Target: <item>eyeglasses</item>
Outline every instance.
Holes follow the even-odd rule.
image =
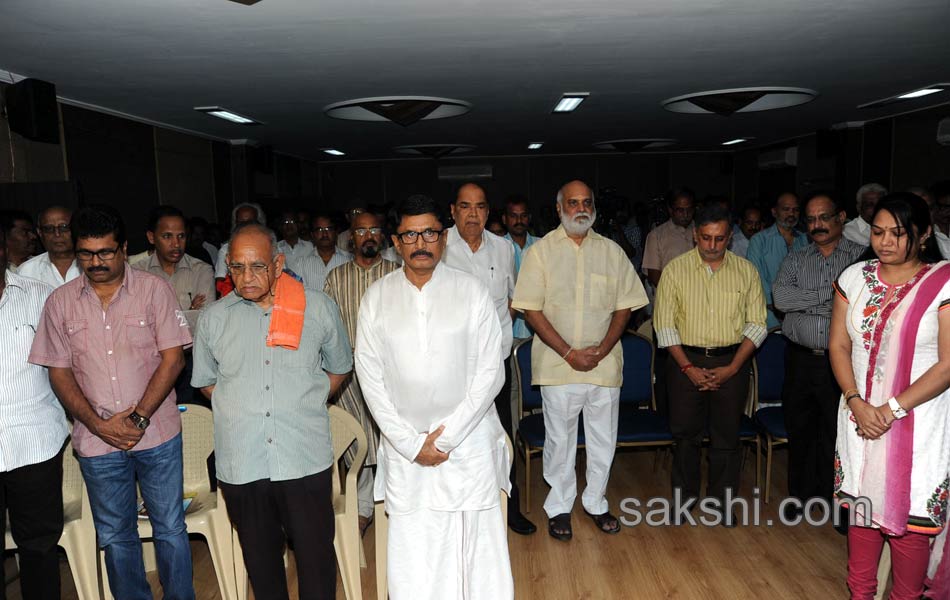
[[[805,223],[809,225],[816,224],[819,220],[823,223],[829,223],[838,215],[834,213],[829,214],[823,214],[816,216],[818,217],[809,216],[805,218]]]
[[[98,257],[102,261],[107,261],[113,259],[119,248],[118,246],[113,249],[102,249],[97,251],[81,250],[76,250],[75,253],[77,259],[84,262],[91,261],[94,256]]]
[[[318,233],[328,233],[336,231],[336,228],[331,226],[332,227],[318,227],[313,229],[313,232]]]
[[[399,233],[397,235],[401,242],[404,244],[410,245],[415,243],[420,235],[425,243],[431,243],[436,242],[441,236],[444,230],[434,230],[429,228],[421,232],[411,230]]]
[[[378,235],[382,234],[382,228],[376,227],[371,228],[358,228],[353,231],[354,235],[360,237],[368,235]]]
[[[282,225],[286,225],[295,224],[299,222],[297,221],[292,219],[282,220],[281,223]]]
[[[252,276],[260,276],[267,273],[270,265],[267,264],[257,263],[250,265],[246,265],[238,263],[234,264],[228,264],[227,269],[233,278],[243,276],[249,269]]]
[[[44,225],[37,228],[43,233],[49,235],[57,234],[63,235],[67,234],[70,230],[70,226],[67,224],[62,224],[60,225]]]

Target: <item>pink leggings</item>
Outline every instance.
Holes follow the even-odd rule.
[[[890,600],[918,600],[922,594],[929,560],[932,537],[916,533],[908,533],[899,537],[887,537],[878,529],[867,527],[851,526],[848,531],[848,541],[849,549],[847,582],[850,589],[852,600],[872,600],[877,592],[877,571],[885,540],[890,542],[893,583]]]

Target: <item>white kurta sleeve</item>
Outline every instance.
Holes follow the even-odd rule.
[[[443,423],[445,427],[443,432],[435,441],[436,448],[444,452],[450,452],[462,443],[484,416],[493,403],[504,382],[504,371],[502,367],[502,335],[496,311],[486,288],[481,288],[474,301],[472,321],[469,325],[470,329],[468,356],[469,363],[474,365],[473,372],[466,395],[461,403]]]
[[[377,320],[373,305],[377,295],[371,287],[363,299],[358,315],[355,357],[355,368],[363,396],[382,434],[397,451],[411,463],[422,449],[427,434],[417,432],[410,424],[400,417],[386,388],[384,378],[385,363],[383,359],[384,345],[378,334],[383,326]]]

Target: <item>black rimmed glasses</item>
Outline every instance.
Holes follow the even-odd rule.
[[[70,226],[67,224],[62,224],[58,225],[44,225],[37,228],[44,234],[51,235],[56,234],[65,235],[70,232]]]
[[[97,251],[81,250],[76,250],[75,255],[78,260],[85,262],[91,261],[94,256],[98,257],[102,261],[112,260],[118,251],[119,247],[111,249],[101,249]]]
[[[371,228],[358,228],[353,231],[354,235],[358,237],[362,237],[368,235],[379,235],[383,232],[382,228],[376,227]]]
[[[421,236],[422,240],[427,243],[437,242],[445,230],[440,229],[438,230],[428,228],[423,231],[416,231],[410,230],[403,232],[397,232],[397,236],[402,244],[410,245],[415,244],[417,239]]]

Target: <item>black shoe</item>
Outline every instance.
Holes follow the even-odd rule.
[[[529,535],[535,533],[538,528],[518,510],[509,512],[508,521],[509,528],[514,532],[520,535]]]
[[[834,528],[840,535],[847,536],[848,532],[850,515],[850,511],[847,507],[839,505],[837,508],[837,512],[838,524],[834,525]]]

